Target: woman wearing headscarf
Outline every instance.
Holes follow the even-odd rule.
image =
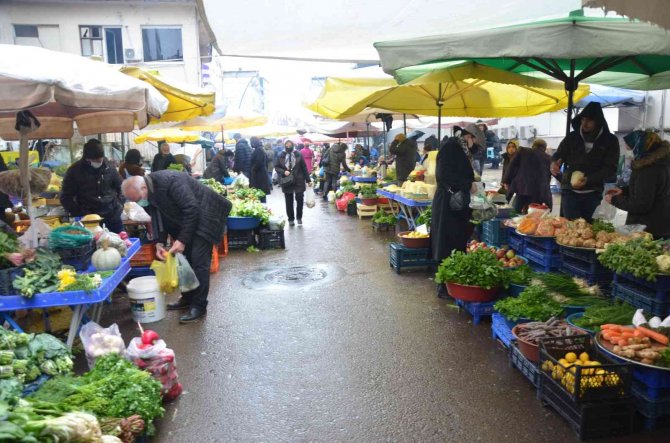
[[[250,140],[252,150],[250,172],[249,183],[250,187],[258,189],[269,195],[271,192],[270,182],[268,178],[267,169],[267,157],[260,139],[254,136]],[[265,203],[267,198],[263,197],[260,202]]]
[[[465,251],[467,242],[472,232],[470,202],[470,193],[475,177],[469,153],[480,137],[480,131],[474,124],[470,124],[457,135],[446,140],[437,154],[436,163],[436,175],[437,187],[432,206],[431,233],[431,248],[432,258],[439,263],[451,255],[453,250]],[[438,296],[443,297],[447,295],[443,285],[438,285]],[[462,202],[461,209],[454,208],[457,198]],[[454,204],[449,203],[454,199]]]
[[[168,143],[162,142],[159,146],[159,151],[154,157],[151,170],[153,172],[160,170],[164,170],[168,168],[171,164],[177,164],[177,161],[170,151],[170,147]]]
[[[516,198],[514,202],[514,209],[519,213],[526,212],[528,207],[532,203],[545,204],[550,208],[554,207],[550,188],[551,175],[550,171],[551,157],[546,153],[547,143],[541,139],[535,139],[531,149],[521,148],[506,167],[506,171],[502,181],[509,202],[516,193]]]
[[[504,179],[508,167],[517,153],[519,149],[518,141],[515,139],[511,140],[507,143],[506,152],[501,155],[503,161],[502,178]]]
[[[308,174],[311,174],[313,169],[314,155],[314,153],[307,143],[305,144],[300,151],[300,153],[303,158],[306,165]]]
[[[605,200],[620,209],[628,212],[626,224],[639,224],[646,225],[646,231],[652,234],[656,239],[663,238],[670,238],[670,143],[661,139],[658,134],[648,131],[637,130],[624,137],[626,147],[634,152],[634,159],[631,165],[632,169],[629,185],[622,189],[616,188],[608,191]]]
[[[290,227],[294,226],[296,218],[298,225],[302,225],[302,220],[304,200],[304,193],[308,184],[311,186],[311,182],[305,162],[299,152],[295,150],[294,142],[287,140],[284,145],[284,150],[279,153],[277,160],[275,164],[275,169],[278,175],[282,191],[285,195],[286,211]],[[294,199],[295,201],[295,211],[294,208]]]
[[[120,176],[124,179],[128,178],[131,176],[145,176],[145,171],[142,165],[142,160],[140,151],[136,149],[129,149],[126,154],[123,162],[119,166],[119,172]]]

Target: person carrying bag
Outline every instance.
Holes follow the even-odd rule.
[[[301,155],[294,150],[294,143],[289,140],[285,142],[285,149],[279,155],[275,166],[275,170],[279,177],[279,181],[282,191],[285,195],[286,211],[289,222],[289,226],[294,226],[296,218],[298,225],[302,225],[302,219],[304,200],[304,194],[308,183],[311,187],[311,182],[305,162]],[[295,211],[294,208],[294,199],[295,201]]]

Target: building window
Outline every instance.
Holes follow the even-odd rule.
[[[18,45],[33,46],[41,47],[53,50],[60,50],[60,42],[59,29],[58,25],[40,25],[18,24],[14,24],[14,43]]]
[[[121,64],[124,62],[123,55],[123,49],[121,27],[90,26],[80,26],[81,52],[83,56],[98,56],[104,59],[111,64]]]
[[[144,27],[142,30],[143,52],[145,62],[162,61],[182,61],[183,59],[181,28],[157,27]]]

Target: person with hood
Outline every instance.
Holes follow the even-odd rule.
[[[124,181],[122,185],[123,195],[130,201],[136,202],[147,210],[152,219],[154,230],[157,236],[156,251],[158,259],[165,260],[167,253],[183,253],[193,270],[200,285],[193,290],[182,293],[178,301],[168,304],[168,310],[189,310],[179,319],[179,323],[190,323],[205,315],[207,310],[210,275],[210,268],[213,246],[220,244],[223,237],[227,218],[232,208],[231,202],[187,174],[177,171],[166,170],[153,173],[145,177],[132,177]],[[164,248],[169,234],[172,239],[172,244],[169,250]]]
[[[634,159],[631,165],[632,171],[628,187],[622,189],[615,188],[607,192],[605,200],[621,210],[627,211],[626,224],[641,224],[646,226],[645,230],[653,235],[655,239],[670,239],[670,143],[662,140],[658,134],[650,131],[637,130],[624,137],[627,149],[632,150],[634,154]]]
[[[172,164],[178,164],[174,157],[171,153],[169,144],[165,142],[161,142],[159,145],[159,152],[153,158],[151,171],[153,172],[161,170],[166,170]]]
[[[233,171],[237,173],[242,173],[249,179],[251,172],[251,160],[252,150],[247,140],[243,138],[240,133],[236,133],[233,137],[236,142],[234,157]]]
[[[272,144],[267,141],[264,145],[264,151],[266,156],[268,176],[269,181],[270,191],[272,188],[272,172],[274,169],[275,152],[272,148]]]
[[[302,220],[304,200],[304,195],[307,185],[311,186],[311,180],[304,160],[299,152],[295,150],[294,143],[288,139],[285,143],[285,149],[279,155],[275,165],[275,169],[278,174],[282,191],[285,195],[286,212],[290,227],[294,226],[296,218],[298,225],[302,225]],[[295,199],[296,209],[294,212],[294,200]]]
[[[311,174],[313,170],[314,160],[314,153],[307,143],[300,150],[300,154],[301,154],[305,162],[307,168],[308,174]]]
[[[515,140],[509,140],[506,147],[506,152],[501,156],[503,163],[502,174],[502,178],[501,182],[505,178],[508,167],[518,152],[519,148],[518,140],[514,139]]]
[[[215,179],[215,180],[223,183],[225,179],[230,177],[228,170],[227,150],[221,148],[214,156],[204,171],[203,178],[208,179]]]
[[[562,166],[564,168],[561,186],[562,191],[561,206],[561,214],[569,219],[585,218],[590,223],[594,212],[601,201],[605,181],[615,181],[620,152],[618,139],[610,131],[604,116],[600,103],[590,102],[572,121],[573,131],[565,137],[552,157],[551,169],[552,175],[558,175]],[[577,172],[581,173],[578,180],[572,180],[572,175]]]
[[[535,139],[531,149],[525,148],[520,149],[507,166],[502,182],[506,191],[508,202],[515,193],[514,209],[519,213],[525,212],[531,203],[545,204],[551,209],[553,205],[553,201],[550,186],[551,177],[550,170],[551,157],[546,153],[547,143],[541,139]]]
[[[327,196],[330,190],[336,191],[341,168],[350,173],[350,169],[347,164],[346,159],[346,152],[347,146],[343,143],[335,143],[322,155],[322,162],[321,162],[325,169],[325,181],[323,195],[323,200],[327,202]]]
[[[430,135],[424,142],[423,151],[423,155],[420,160],[420,164],[423,165],[425,161],[428,157],[429,153],[437,149],[437,139],[434,135]]]
[[[145,176],[145,171],[142,165],[142,159],[140,151],[136,149],[129,149],[119,167],[119,173],[122,178],[127,178],[131,176]]]
[[[465,251],[467,242],[472,232],[471,215],[472,211],[469,207],[471,189],[475,179],[474,172],[469,155],[469,150],[476,144],[478,139],[483,136],[474,124],[470,124],[455,136],[447,139],[437,154],[436,163],[436,175],[437,189],[432,203],[431,236],[431,257],[439,263],[451,255],[452,251]],[[438,297],[447,297],[443,285],[438,285]],[[462,203],[460,209],[449,203],[453,199],[459,199]]]
[[[250,139],[252,150],[253,148],[251,159],[251,174],[249,177],[249,185],[253,188],[259,189],[266,194],[270,194],[271,192],[270,180],[268,179],[267,168],[267,159],[261,140],[255,136]],[[266,199],[264,196],[261,200],[262,204],[266,202]]]
[[[64,209],[73,217],[80,217],[90,214],[96,214],[101,216],[106,227],[112,232],[118,233],[124,230],[121,218],[121,214],[123,210],[123,204],[121,200],[121,187],[122,179],[116,168],[111,167],[105,157],[102,143],[96,139],[90,139],[84,146],[82,158],[69,167],[63,180],[60,200]]]
[[[408,137],[401,133],[396,135],[389,148],[389,151],[397,157],[395,157],[397,180],[401,183],[407,180],[408,176],[414,169],[416,165],[416,159],[418,154],[417,139],[422,135],[413,134]]]
[[[486,140],[484,154],[484,159],[488,158],[486,154],[487,148],[493,148],[494,155],[492,159],[492,164],[491,169],[498,169],[500,162],[501,146],[500,141],[494,131],[488,129],[488,127],[482,120],[478,120],[476,123],[478,127],[484,134]],[[483,168],[484,163],[482,163]]]

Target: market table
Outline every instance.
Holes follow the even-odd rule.
[[[357,183],[376,183],[377,181],[377,177],[367,177],[355,176],[351,176],[350,178],[352,182]]]
[[[125,257],[123,257],[121,263],[111,276],[104,278],[100,287],[91,291],[72,291],[35,294],[32,298],[27,298],[20,295],[0,295],[0,316],[17,330],[21,330],[11,317],[10,313],[17,310],[26,309],[40,309],[54,307],[67,306],[71,307],[73,311],[67,339],[67,346],[71,348],[84,316],[88,309],[93,307],[91,318],[98,321],[102,311],[103,302],[107,300],[130,271],[130,259],[140,248],[140,240],[136,238],[130,238],[131,244]],[[95,268],[91,266],[86,272],[96,272]]]
[[[399,218],[404,218],[407,222],[410,230],[415,230],[417,226],[415,221],[422,212],[433,203],[431,200],[416,200],[404,197],[382,189],[378,189],[377,194],[388,199],[393,215]]]

